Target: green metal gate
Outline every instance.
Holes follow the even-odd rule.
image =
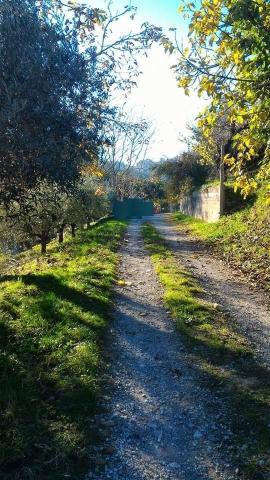
[[[122,200],[113,200],[112,205],[112,212],[114,217],[118,219],[122,219],[124,220],[134,218],[140,218],[144,216],[149,216],[153,215],[154,210],[153,206],[153,202],[150,200],[146,200],[139,198],[129,198]]]

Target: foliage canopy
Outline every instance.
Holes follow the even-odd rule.
[[[235,186],[241,189],[244,196],[257,187],[260,181],[268,180],[270,175],[270,150],[269,139],[270,117],[270,66],[269,62],[270,40],[269,30],[270,26],[270,5],[268,0],[203,0],[195,3],[185,0],[181,0],[180,13],[189,19],[189,44],[187,48],[182,47],[177,41],[174,49],[180,53],[180,60],[176,67],[179,85],[184,88],[188,95],[191,85],[198,85],[200,95],[205,94],[211,99],[210,106],[203,112],[198,124],[206,136],[210,135],[213,128],[217,126],[218,119],[225,115],[232,129],[234,153],[227,154],[226,160],[235,177]]]

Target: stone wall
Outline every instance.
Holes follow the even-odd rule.
[[[218,220],[220,216],[220,189],[219,185],[217,186],[213,186],[203,190],[194,192],[190,195],[182,198],[180,201],[179,209],[182,213],[198,218],[202,219],[208,222],[213,222]]]

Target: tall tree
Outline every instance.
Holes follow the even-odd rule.
[[[78,167],[85,152],[85,143],[87,139],[80,110],[86,99],[86,94],[83,83],[87,79],[84,59],[78,52],[77,41],[65,38],[62,21],[57,17],[41,18],[34,2],[22,0],[21,2],[1,0],[0,5],[0,123],[1,140],[0,151],[0,189],[1,199],[7,201],[20,198],[21,190],[33,187],[37,179],[46,178],[68,186],[78,177]]]
[[[269,58],[270,44],[270,5],[268,0],[205,0],[193,3],[185,0],[181,0],[180,12],[189,18],[189,44],[184,48],[176,41],[171,50],[179,52],[180,58],[176,68],[179,84],[188,93],[190,86],[198,84],[199,94],[207,94],[211,100],[210,106],[202,115],[199,124],[205,135],[210,134],[220,116],[226,115],[234,131],[233,143],[235,154],[228,154],[226,160],[235,176],[235,183],[245,195],[258,186],[259,181],[270,177],[270,149],[269,145],[270,127],[270,62]],[[257,160],[257,168],[253,169],[247,168],[253,160]]]
[[[128,115],[122,109],[118,114],[108,125],[108,141],[103,146],[101,156],[101,163],[106,173],[109,185],[113,193],[122,198],[129,195],[132,190],[128,184],[132,185],[132,177],[130,174],[139,161],[145,159],[151,138],[153,134],[153,127],[148,121],[142,118],[135,119]]]

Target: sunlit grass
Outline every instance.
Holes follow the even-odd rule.
[[[61,247],[54,241],[49,245],[47,256],[40,255],[35,249],[17,256],[18,266],[2,275],[0,295],[0,376],[1,382],[0,403],[1,407],[0,476],[4,479],[49,479],[66,478],[77,478],[78,473],[87,463],[92,434],[89,428],[89,419],[95,410],[98,401],[100,388],[99,375],[102,364],[102,351],[101,344],[108,320],[111,303],[111,287],[114,280],[117,261],[116,249],[125,226],[123,222],[110,221],[99,226],[79,232],[75,240],[68,239]]]
[[[199,370],[203,382],[209,388],[220,394],[227,406],[228,414],[227,421],[230,425],[235,435],[236,444],[229,446],[234,454],[235,461],[245,479],[261,480],[270,475],[270,460],[269,456],[270,442],[270,374],[268,370],[257,363],[247,342],[236,330],[231,319],[226,317],[216,305],[205,300],[205,293],[192,275],[181,266],[162,238],[151,224],[144,224],[143,233],[145,244],[150,254],[156,272],[164,288],[164,301],[171,314],[182,337],[193,355],[194,363],[194,368]]]
[[[215,305],[202,299],[203,291],[191,274],[177,263],[172,252],[166,245],[161,237],[153,226],[149,224],[145,224],[143,228],[143,233],[146,246],[149,251],[156,271],[162,283],[165,287],[164,299],[167,307],[169,308],[177,324],[177,328],[187,335],[190,341],[199,341],[208,346],[211,345],[226,354],[226,351],[246,354],[250,351],[243,339],[235,332],[231,331],[225,318],[217,309]]]
[[[221,220],[217,222],[209,223],[199,219],[189,216],[184,215],[180,212],[176,212],[178,213],[173,214],[173,219],[180,224],[189,228],[196,234],[200,236],[203,240],[214,241],[220,239],[229,240],[236,234],[241,233],[245,233],[248,228],[248,224],[244,220],[246,212],[238,212],[232,215],[224,216]]]

